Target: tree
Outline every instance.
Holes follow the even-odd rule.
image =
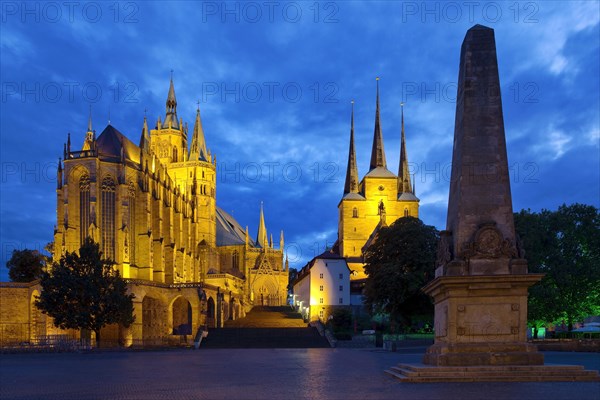
[[[530,289],[528,304],[528,318],[534,329],[542,324],[559,320],[566,320],[570,331],[575,322],[593,314],[600,313],[600,214],[594,206],[574,204],[569,206],[563,205],[556,211],[543,210],[539,213],[523,210],[515,214],[515,228],[522,241],[530,273],[545,273],[544,278]]]
[[[95,332],[97,346],[100,342],[100,329],[109,324],[118,323],[126,327],[130,326],[134,322],[133,309],[133,294],[127,294],[127,282],[121,278],[119,271],[113,268],[114,262],[108,259],[103,258],[98,244],[88,237],[81,247],[78,254],[74,252],[68,252],[62,256],[59,262],[54,264],[51,271],[44,273],[41,279],[42,292],[35,304],[41,311],[54,319],[55,326],[65,329],[85,329]]]
[[[398,322],[406,327],[410,327],[412,318],[418,315],[433,314],[433,308],[431,300],[419,290],[434,277],[437,244],[439,239],[439,233],[435,227],[424,225],[421,220],[411,217],[404,217],[397,220],[389,227],[382,228],[378,233],[377,239],[365,252],[365,270],[368,275],[365,285],[364,293],[366,306],[374,313],[384,312],[389,314],[392,321]]]
[[[30,282],[40,278],[45,267],[46,257],[37,250],[23,249],[25,250],[13,250],[11,258],[7,261],[6,265],[9,270],[9,278],[14,282]]]

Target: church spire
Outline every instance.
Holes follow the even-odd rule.
[[[400,158],[398,174],[399,180],[399,193],[413,193],[409,172],[405,138],[404,119],[404,115],[403,111],[404,103],[401,103],[401,141]]]
[[[264,249],[264,248],[268,247],[267,234],[267,232],[264,217],[263,207],[263,203],[261,201],[260,215],[258,231],[257,235],[257,239],[256,241],[259,246]]]
[[[380,122],[380,113],[379,90],[379,77],[376,78],[377,84],[376,107],[376,111],[374,133],[372,151],[370,163],[370,170],[380,167],[387,168],[383,141]]]
[[[209,161],[207,152],[206,145],[200,114],[199,105],[199,101],[198,104],[196,118],[193,130],[192,144],[190,149],[189,160],[192,161],[200,160],[203,161]]]
[[[162,125],[163,128],[170,128],[179,129],[179,122],[177,116],[176,110],[177,104],[175,93],[172,73],[174,72],[172,70],[171,73],[170,86],[166,103],[166,116],[164,121]]]
[[[144,119],[142,132],[140,138],[140,142],[139,146],[142,152],[149,154],[150,152],[150,139],[146,115],[144,115]]]
[[[354,101],[352,101],[351,123],[350,140],[349,150],[347,171],[345,184],[344,189],[344,194],[351,193],[358,193],[358,173],[354,143]]]
[[[93,131],[92,124],[92,107],[90,104],[89,108],[89,112],[88,125],[86,134],[83,146],[82,151],[87,151],[92,149],[92,145],[95,138],[95,132]]]

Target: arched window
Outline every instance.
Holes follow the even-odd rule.
[[[355,206],[353,209],[353,218],[358,218],[358,210]]]
[[[90,224],[90,181],[88,175],[83,175],[80,179],[79,183],[80,217],[80,245],[83,243],[88,235],[88,232]]]
[[[101,189],[101,205],[102,249],[105,257],[115,261],[115,185],[114,180],[110,177],[103,178]]]
[[[405,207],[404,210],[404,217],[408,217],[410,215],[409,212],[408,208]]]
[[[173,151],[172,162],[177,162],[178,156],[177,148],[175,147],[173,147]]]
[[[239,254],[237,250],[236,249],[233,253],[232,258],[232,269],[235,270],[239,270]]]
[[[135,264],[136,235],[135,225],[136,227],[135,220],[136,201],[135,194],[135,184],[131,181],[129,184],[128,196],[129,212],[129,246],[130,260],[130,264]]]

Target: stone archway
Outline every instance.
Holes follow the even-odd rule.
[[[192,308],[190,302],[182,296],[176,298],[172,305],[172,335],[192,335]]]
[[[166,326],[166,305],[159,299],[147,295],[143,298],[142,305],[142,340],[144,345],[157,345],[162,343],[162,339],[167,335]]]
[[[216,312],[215,302],[213,298],[209,297],[207,301],[207,309],[206,320],[206,324],[208,328],[215,328],[216,326]]]

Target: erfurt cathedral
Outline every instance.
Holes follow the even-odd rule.
[[[77,251],[87,236],[98,242],[105,257],[114,260],[121,275],[129,281],[130,289],[135,295],[136,324],[128,329],[113,327],[113,336],[125,341],[157,339],[177,333],[183,329],[194,335],[200,326],[219,327],[225,320],[239,318],[254,305],[285,305],[287,300],[288,264],[284,257],[284,236],[281,230],[277,249],[273,241],[273,235],[268,236],[261,203],[257,235],[255,239],[231,216],[216,205],[217,176],[215,155],[208,149],[198,107],[190,141],[187,123],[178,117],[174,84],[171,78],[166,103],[166,114],[150,129],[145,116],[138,145],[110,124],[97,136],[93,129],[91,115],[81,149],[73,148],[70,136],[64,146],[63,160],[59,160],[57,183],[57,223],[54,235],[54,260],[58,261],[66,251]]]

